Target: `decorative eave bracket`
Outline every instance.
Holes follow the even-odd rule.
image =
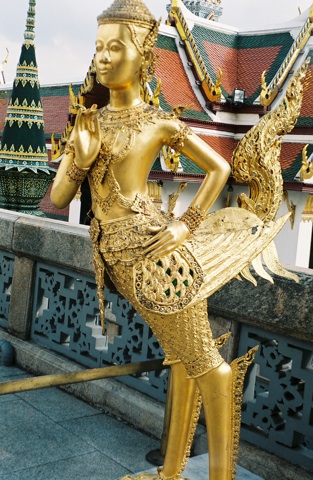
[[[198,48],[181,10],[178,5],[177,1],[173,0],[171,10],[169,16],[175,21],[175,25],[181,39],[184,44],[186,51],[195,70],[196,75],[198,78],[197,82],[208,102],[220,102],[222,93],[221,88],[221,81],[222,73],[220,69],[216,83],[213,82],[208,73]]]
[[[313,163],[309,161],[308,154],[307,156],[307,151],[309,144],[308,144],[303,148],[302,153],[302,163],[300,171],[300,181],[302,182],[306,180],[311,179],[313,176]]]
[[[312,6],[307,20],[293,44],[280,68],[268,86],[266,83],[266,79],[265,77],[266,71],[263,72],[262,77],[262,88],[260,96],[260,104],[267,107],[273,103],[283,85],[292,69],[302,50],[312,35],[313,29],[313,6]]]

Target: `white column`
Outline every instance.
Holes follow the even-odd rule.
[[[299,225],[298,240],[296,256],[296,266],[307,268],[309,267],[310,255],[311,249],[312,235],[312,231],[313,223],[310,221],[301,221]]]
[[[81,223],[80,222],[81,202],[80,199],[81,196],[79,192],[75,197],[70,204],[69,209],[69,215],[68,222],[70,223],[77,224]]]

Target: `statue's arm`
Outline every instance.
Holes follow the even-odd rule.
[[[199,206],[202,211],[206,214],[215,202],[222,190],[230,174],[230,166],[226,160],[211,147],[205,143],[202,139],[192,132],[184,140],[183,144],[180,148],[180,152],[182,153],[206,172],[205,178],[191,204],[193,206]]]
[[[156,232],[145,244],[145,253],[149,258],[156,259],[169,253],[182,244],[199,224],[216,200],[223,188],[230,174],[230,167],[227,161],[199,137],[179,122],[174,125],[170,125],[172,132],[169,136],[165,137],[164,143],[171,145],[171,139],[175,136],[176,145],[181,153],[182,153],[206,172],[205,178],[186,213],[182,215],[180,219],[173,222],[164,230]]]
[[[95,116],[96,105],[87,110],[79,110],[74,127],[68,144],[72,147],[65,149],[65,154],[62,160],[52,187],[50,198],[54,206],[61,209],[69,205],[76,194],[80,185],[87,174],[89,169],[94,162],[99,152],[101,141],[99,122]]]
[[[53,184],[50,196],[51,201],[54,206],[60,209],[62,209],[68,206],[75,196],[80,186],[75,182],[73,182],[67,174],[67,172],[73,162],[74,156],[72,152],[69,152],[64,155],[55,178]]]

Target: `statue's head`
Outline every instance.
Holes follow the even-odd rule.
[[[141,75],[141,80],[146,81],[150,79],[154,72],[155,66],[155,60],[153,52],[158,36],[158,28],[160,24],[141,0],[114,0],[113,4],[107,9],[102,12],[97,18],[99,27],[99,31],[104,25],[118,25],[122,36],[123,30],[127,29],[131,37],[133,43],[142,58],[143,65]]]

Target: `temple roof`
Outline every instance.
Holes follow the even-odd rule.
[[[306,16],[302,16],[304,23],[291,22],[276,29],[273,27],[255,32],[241,32],[234,28],[197,17],[189,11],[178,0],[172,3],[180,5],[179,12],[170,15],[170,25],[162,25],[156,48],[158,59],[155,77],[150,86],[153,91],[156,87],[157,79],[161,79],[160,107],[167,111],[178,105],[188,105],[189,109],[183,112],[182,117],[211,146],[230,162],[232,154],[239,140],[259,119],[266,112],[276,107],[283,97],[288,83],[293,73],[309,56],[311,57],[301,113],[296,126],[291,135],[284,137],[281,156],[284,182],[299,182],[298,175],[301,165],[303,148],[309,143],[308,155],[312,155],[313,113],[313,81],[309,78],[313,71],[313,45],[311,38],[313,27],[311,9]],[[68,85],[41,86],[41,95],[44,114],[46,141],[54,132],[58,139],[63,133],[69,119],[69,109],[70,99]],[[91,95],[90,103],[98,103],[103,92],[99,90],[95,91],[91,68],[83,85],[73,85],[74,95],[84,94],[86,102]],[[177,174],[177,178],[184,176],[197,178],[203,176],[203,172],[186,159],[181,157],[183,172]],[[10,92],[6,91],[2,88],[0,92],[0,134],[3,129],[3,119]],[[244,105],[234,106],[231,100],[235,88],[244,89],[246,94]],[[157,161],[154,166],[154,172],[162,172],[161,162]],[[164,176],[176,179],[173,175],[163,171]]]
[[[212,119],[201,105],[189,80],[181,58],[174,38],[161,33],[158,38],[156,49],[156,54],[158,57],[154,82],[152,82],[152,89],[156,84],[156,79],[161,79],[161,84],[160,105],[163,110],[170,111],[174,106],[183,105],[190,105],[189,109],[183,113],[183,118],[188,119],[194,119],[208,121]],[[173,88],[174,85],[179,86],[179,88]]]
[[[268,82],[272,80],[285,58],[290,49],[293,42],[293,38],[289,32],[262,34],[258,35],[252,34],[243,35],[218,31],[213,29],[210,24],[206,27],[199,25],[195,25],[191,31],[194,39],[198,47],[207,70],[215,83],[220,68],[223,72],[221,89],[225,99],[232,95],[235,88],[239,88],[245,90],[246,94],[246,104],[252,104],[259,97],[261,89],[261,76],[264,70],[267,72],[266,78]]]

